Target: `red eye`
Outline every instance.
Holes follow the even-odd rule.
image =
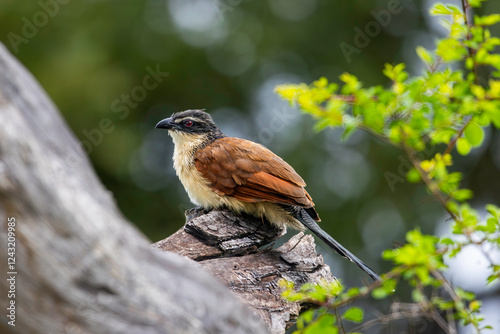
[[[191,127],[193,124],[193,122],[189,120],[185,122],[184,121],[184,125],[187,127]]]

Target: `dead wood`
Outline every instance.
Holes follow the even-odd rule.
[[[215,210],[207,213],[200,209],[187,210],[186,226],[171,236],[154,244],[154,248],[177,253],[195,260],[203,267],[222,282],[248,306],[263,319],[273,333],[283,333],[292,323],[299,313],[301,307],[299,303],[285,302],[281,297],[281,289],[278,283],[280,279],[290,280],[299,286],[307,282],[319,283],[323,280],[330,281],[334,279],[328,266],[324,264],[322,256],[316,253],[314,240],[311,235],[297,234],[280,247],[274,249],[273,245],[261,248],[282,236],[285,231],[259,219],[245,215],[241,216],[227,211]]]

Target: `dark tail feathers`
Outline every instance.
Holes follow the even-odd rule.
[[[354,255],[345,248],[328,234],[320,228],[320,227],[303,208],[296,215],[297,219],[330,247],[342,256],[348,259],[353,262],[366,273],[375,281],[381,281],[381,277],[377,274]]]

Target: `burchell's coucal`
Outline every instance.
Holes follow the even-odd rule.
[[[319,227],[317,223],[320,219],[311,197],[304,188],[306,184],[290,165],[262,145],[243,139],[225,136],[213,121],[209,114],[201,110],[188,110],[172,114],[170,118],[163,119],[155,127],[167,129],[175,145],[173,160],[176,172],[193,203],[207,209],[220,208],[224,207],[237,212],[244,212],[259,217],[264,217],[270,222],[279,226],[285,226],[300,230],[307,227],[336,252],[354,262],[374,280],[380,280],[379,276],[371,269]]]

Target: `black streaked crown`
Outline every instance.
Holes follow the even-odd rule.
[[[195,134],[200,133],[207,133],[215,136],[216,137],[222,137],[223,135],[221,131],[217,126],[210,115],[202,110],[187,110],[175,113],[170,117],[172,123],[175,124],[175,129],[181,131]]]

